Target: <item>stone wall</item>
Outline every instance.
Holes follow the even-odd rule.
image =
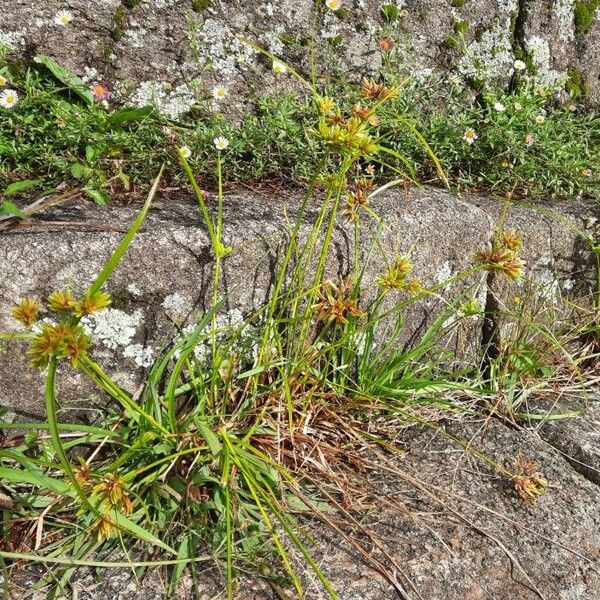
[[[11,46],[17,55],[29,57],[45,52],[91,83],[101,81],[109,86],[115,100],[138,105],[153,99],[165,115],[178,118],[196,99],[210,101],[210,91],[216,83],[226,83],[236,103],[272,77],[270,61],[242,42],[246,37],[306,72],[311,39],[316,41],[316,69],[319,74],[357,79],[380,72],[383,55],[378,42],[384,38],[393,40],[398,70],[406,69],[417,80],[441,73],[449,79],[476,80],[507,87],[511,79],[515,57],[525,59],[539,84],[564,85],[576,96],[585,95],[589,103],[600,103],[600,4],[595,0],[391,0],[387,3],[373,0],[345,0],[339,10],[332,12],[313,0],[258,1],[253,3],[231,0],[4,0],[0,17],[0,44]],[[56,16],[65,9],[74,18],[65,26],[55,22]],[[279,78],[278,87],[293,86],[293,77]],[[386,20],[381,8],[392,18]]]
[[[88,324],[94,343],[95,356],[119,383],[133,393],[143,378],[144,371],[177,334],[174,324],[181,327],[194,322],[211,301],[213,257],[197,205],[192,198],[159,197],[144,225],[106,287],[113,297],[113,306]],[[378,234],[379,244],[372,244],[377,224],[368,218],[363,224],[360,245],[364,270],[363,299],[377,293],[376,279],[396,256],[412,251],[413,275],[428,288],[472,267],[476,251],[488,247],[502,218],[503,204],[496,199],[473,195],[461,200],[437,188],[412,189],[408,195],[397,189],[377,196],[372,205],[386,225]],[[12,306],[27,295],[43,301],[51,292],[69,287],[77,296],[85,291],[117,245],[137,213],[135,208],[115,206],[109,210],[74,202],[0,232],[0,332],[16,331],[20,326],[10,313]],[[483,308],[490,293],[496,294],[502,309],[514,307],[514,296],[528,297],[533,291],[558,307],[550,314],[557,319],[559,298],[567,294],[589,305],[595,274],[593,255],[580,236],[564,223],[571,223],[593,237],[600,214],[597,203],[573,202],[552,207],[563,221],[526,208],[511,209],[504,227],[524,234],[522,256],[527,263],[525,280],[503,285],[501,289],[488,289],[485,273],[480,272],[416,303],[405,315],[402,343],[412,344],[421,331],[464,292],[465,299],[476,298]],[[234,250],[224,263],[222,295],[228,303],[223,309],[236,318],[251,312],[267,299],[279,250],[288,230],[283,206],[292,220],[300,199],[248,196],[228,196],[225,200],[224,237]],[[0,404],[7,405],[21,418],[43,415],[43,375],[29,367],[24,342],[1,342],[0,347]],[[95,391],[83,387],[83,377],[66,365],[58,384],[65,417],[92,409],[98,397]],[[459,361],[478,351],[481,338],[482,317],[463,319],[446,346]],[[353,230],[341,217],[335,232],[328,277],[351,271]],[[390,302],[403,302],[405,294],[391,293]],[[457,306],[448,319],[459,318]]]

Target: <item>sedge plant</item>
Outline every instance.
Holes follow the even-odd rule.
[[[110,305],[110,296],[102,290],[142,223],[161,179],[158,175],[141,212],[98,277],[79,298],[66,289],[53,293],[45,306],[53,321],[41,322],[38,300],[25,298],[12,313],[31,333],[14,335],[29,338],[32,365],[46,370],[46,422],[6,426],[28,431],[9,449],[0,449],[0,480],[15,501],[3,518],[4,537],[0,557],[8,571],[23,560],[44,563],[48,573],[35,585],[54,597],[67,587],[76,567],[107,568],[129,566],[138,574],[155,565],[170,569],[168,595],[177,598],[177,586],[186,569],[197,586],[202,564],[214,560],[224,564],[226,597],[235,598],[237,573],[249,570],[277,585],[289,585],[300,598],[305,584],[299,570],[308,566],[331,598],[339,597],[314,555],[315,542],[301,514],[320,520],[353,546],[402,594],[415,586],[379,541],[370,540],[380,551],[376,558],[355,535],[359,509],[352,500],[358,490],[368,490],[370,473],[377,473],[377,463],[366,458],[371,452],[400,453],[386,419],[426,422],[422,409],[453,415],[476,410],[462,371],[441,360],[439,348],[453,335],[460,321],[480,310],[466,294],[455,299],[409,349],[400,344],[407,308],[439,294],[445,286],[487,270],[518,279],[523,265],[514,246],[504,240],[481,252],[470,269],[428,289],[413,276],[411,255],[393,256],[374,283],[378,293],[370,301],[363,292],[365,271],[359,250],[361,222],[369,218],[384,226],[376,211],[375,168],[391,156],[407,170],[394,167],[400,183],[412,178],[411,163],[378,139],[379,110],[398,95],[398,88],[366,80],[359,91],[363,100],[344,113],[333,99],[313,91],[318,124],[312,135],[320,166],[303,198],[280,255],[268,302],[243,318],[233,320],[224,315],[220,286],[224,262],[234,250],[224,242],[222,167],[228,153],[222,139],[217,145],[218,206],[210,206],[182,149],[177,154],[196,197],[214,260],[211,306],[190,328],[184,328],[149,370],[139,396],[128,395],[92,357],[91,342],[79,320]],[[60,423],[57,417],[56,375],[58,363],[67,360],[114,402],[103,420],[92,427]],[[343,218],[353,223],[355,248],[350,271],[333,281],[328,276],[335,226]],[[487,458],[487,463],[518,484],[519,494],[532,500],[548,486],[537,471],[516,474]],[[301,228],[313,203],[319,207],[308,232]],[[116,550],[125,559],[109,560]]]

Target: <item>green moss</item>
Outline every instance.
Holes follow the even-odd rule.
[[[200,12],[207,9],[208,8],[212,5],[212,0],[192,0],[192,9],[196,12]]]
[[[600,8],[600,0],[577,0],[575,4],[575,11],[574,15],[575,29],[576,32],[582,34],[588,33],[594,20],[596,10]]]
[[[460,47],[460,43],[458,39],[456,37],[452,36],[448,36],[442,41],[442,45],[444,48],[451,49],[457,49]]]
[[[527,72],[532,75],[537,74],[539,70],[532,57],[529,53],[525,51],[521,48],[517,48],[514,52],[515,58],[521,60],[526,64],[527,68]]]
[[[122,5],[129,9],[133,9],[136,6],[142,1],[140,0],[122,0]]]
[[[389,22],[393,22],[397,20],[399,16],[399,11],[397,6],[393,4],[386,4],[380,7],[381,13],[384,19]]]
[[[113,14],[113,23],[114,25],[111,31],[111,36],[114,41],[119,41],[124,35],[126,24],[126,17],[124,12],[122,8],[117,8]]]
[[[468,0],[452,0],[451,3],[452,6],[458,8],[459,8],[465,5]]]
[[[582,74],[576,68],[569,67],[567,71],[567,80],[565,84],[565,89],[571,98],[578,100],[585,98],[588,94],[588,87]]]
[[[458,34],[464,34],[468,31],[469,27],[469,25],[466,21],[462,20],[456,20],[454,23],[453,28],[455,33]]]

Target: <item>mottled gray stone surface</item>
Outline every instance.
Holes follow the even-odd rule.
[[[364,503],[371,501],[374,508],[360,521],[363,527],[389,555],[391,562],[366,542],[366,548],[385,563],[407,592],[401,597],[383,576],[371,570],[358,553],[320,523],[308,522],[306,527],[318,542],[312,553],[342,600],[391,600],[398,598],[437,600],[596,600],[600,594],[600,487],[574,470],[565,458],[531,432],[514,430],[495,420],[444,425],[448,432],[470,443],[488,458],[511,471],[516,454],[537,462],[541,473],[552,485],[532,509],[518,498],[510,482],[491,467],[429,428],[401,430],[396,439],[408,452],[390,463],[398,474],[387,473],[364,489]],[[157,600],[169,598],[164,592],[165,579],[152,572],[138,583],[127,570],[104,570],[98,579],[82,568],[75,576],[73,585],[80,600],[94,600],[108,597],[123,600]],[[217,600],[226,598],[223,571],[207,566],[200,579],[200,593],[194,593],[189,577],[184,577],[173,599]],[[276,600],[297,598],[292,590],[273,590],[267,583],[242,576],[235,597],[240,600]],[[306,591],[305,600],[320,600],[328,597],[308,571],[299,566]],[[36,579],[32,572],[20,573],[20,586],[15,586],[16,597]],[[42,600],[45,591],[32,596],[33,600]],[[396,506],[381,507],[382,498]]]
[[[159,198],[145,224],[106,287],[113,297],[113,307],[101,314],[96,347],[97,356],[123,386],[133,391],[144,371],[135,362],[144,362],[144,349],[156,356],[174,334],[174,326],[189,323],[211,304],[213,259],[198,208],[192,199]],[[24,224],[0,234],[0,331],[17,329],[18,324],[10,314],[10,306],[27,295],[43,299],[56,289],[69,288],[81,295],[99,271],[136,215],[136,208],[114,207],[109,211],[86,204],[62,208],[46,215],[51,223]],[[395,257],[413,250],[414,275],[428,288],[472,266],[474,253],[490,242],[493,224],[485,212],[436,189],[413,190],[408,197],[398,190],[379,196],[371,203],[385,224],[379,233],[379,248],[374,242],[374,221],[365,220],[360,252],[366,267],[363,280],[365,301],[376,293],[376,279]],[[251,311],[266,299],[287,227],[283,211],[286,201],[273,197],[232,196],[225,198],[224,237],[234,250],[224,262],[222,294],[226,299],[225,310]],[[42,407],[42,375],[27,368],[25,353],[14,348],[26,346],[13,341],[0,356],[0,403],[11,405],[22,416],[39,413]],[[449,301],[465,290],[479,297],[485,293],[482,274],[477,274],[419,302],[406,313],[404,342],[412,343],[444,306],[444,296]],[[354,230],[341,218],[335,232],[327,275],[333,279],[350,271]],[[81,387],[79,375],[67,369],[59,383],[63,406],[88,407],[95,396]],[[447,343],[462,355],[476,347],[478,323],[468,324]],[[396,291],[389,295],[389,305],[406,300],[406,295]],[[291,220],[299,199],[293,198],[288,205],[288,216]],[[315,216],[317,209],[311,209],[306,222]]]
[[[524,50],[531,56],[539,83],[564,83],[569,67],[582,75],[592,103],[600,101],[599,57],[600,21],[597,14],[592,18],[589,31],[575,31],[575,4],[586,4],[588,0],[554,0],[547,2],[508,0],[467,0],[459,7],[446,0],[422,0],[389,2],[399,7],[399,19],[387,27],[381,13],[382,2],[374,0],[346,0],[338,13],[326,11],[315,21],[313,0],[244,3],[238,0],[213,0],[207,8],[193,10],[202,3],[189,0],[56,0],[5,0],[0,15],[0,41],[10,45],[21,55],[31,56],[39,52],[47,53],[83,77],[108,83],[120,100],[155,96],[167,115],[189,104],[191,97],[209,98],[212,84],[226,81],[237,100],[274,77],[269,72],[269,61],[242,44],[241,37],[251,39],[304,70],[308,67],[307,59],[309,39],[317,40],[317,73],[356,79],[379,71],[383,59],[376,43],[383,36],[397,39],[400,63],[416,78],[426,77],[430,70],[507,85],[511,76],[515,53]],[[72,12],[74,19],[66,28],[56,25],[53,20],[59,9]],[[459,44],[448,44],[458,21],[466,21],[468,28]],[[293,85],[292,77],[280,79],[279,88]]]

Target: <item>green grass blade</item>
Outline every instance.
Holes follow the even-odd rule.
[[[91,295],[99,292],[113,272],[130,245],[146,217],[155,195],[164,170],[164,165],[163,165],[153,183],[146,200],[141,210],[128,231],[123,238],[112,256],[107,262],[95,280],[90,287],[88,293]]]

